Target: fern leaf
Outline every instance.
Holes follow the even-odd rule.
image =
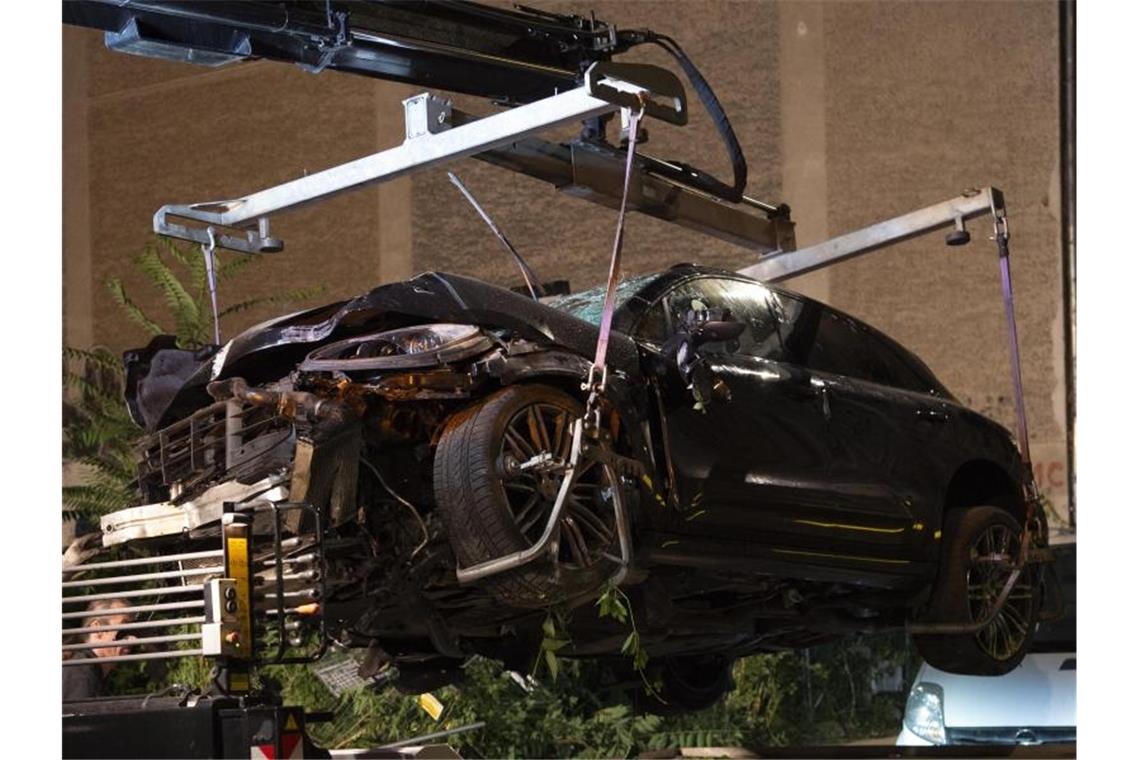
[[[64,376],[64,387],[78,389],[86,399],[98,403],[101,407],[106,403],[122,405],[123,401],[121,390],[105,388],[83,376],[72,372],[66,372]]]
[[[117,278],[108,278],[106,284],[114,299],[126,312],[129,317],[153,335],[164,335],[164,330],[144,313],[127,295],[121,281]]]
[[[95,473],[90,480],[108,485],[115,485],[125,488],[134,477],[133,467],[123,462],[109,458],[90,456],[78,458],[78,462],[92,469]]]
[[[194,259],[193,250],[188,250],[177,243],[169,237],[156,235],[155,237],[158,242],[171,256],[188,269],[192,269]]]
[[[82,516],[93,517],[124,508],[130,504],[133,495],[129,490],[111,488],[101,485],[84,484],[77,486],[65,486],[62,490],[62,498],[64,507]]]
[[[202,317],[198,304],[191,296],[175,274],[159,255],[156,249],[152,248],[138,257],[137,262],[139,269],[156,285],[166,302],[175,321],[176,333],[179,337],[190,337],[199,327]]]
[[[94,364],[117,373],[122,373],[122,366],[119,358],[106,349],[98,348],[90,350],[86,350],[65,346],[63,350],[63,356],[65,360],[70,361]]]
[[[307,300],[323,292],[323,286],[322,287],[308,288],[297,289],[274,295],[252,299],[232,305],[220,311],[220,317],[242,312],[265,305],[274,305],[299,302]]]
[[[256,260],[255,255],[245,254],[238,254],[227,261],[221,262],[217,269],[218,279],[231,277],[236,274]]]

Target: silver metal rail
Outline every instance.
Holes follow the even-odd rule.
[[[214,550],[165,556],[147,557],[124,560],[82,564],[70,566],[63,569],[63,573],[72,573],[108,569],[160,564],[215,558],[220,559],[223,555],[222,550]]]
[[[665,116],[672,110],[674,121],[683,123],[687,116],[683,89],[676,77],[663,69],[607,64],[607,77],[588,76],[588,85],[451,128],[451,102],[426,93],[405,100],[406,138],[402,145],[236,199],[185,205],[174,204],[161,207],[154,216],[154,229],[157,233],[245,252],[275,252],[283,249],[283,242],[269,235],[269,215],[292,209],[357,188],[394,179],[410,173],[509,144],[540,131],[617,111],[630,96],[641,94],[671,102],[670,110],[657,105],[655,113]],[[211,227],[243,230],[240,236],[211,231]],[[171,221],[175,217],[199,223],[198,228]]]
[[[146,660],[167,659],[203,656],[203,649],[193,648],[141,653],[98,658],[98,664],[105,664]],[[91,665],[91,660],[84,658],[63,660],[63,667]],[[124,646],[130,642],[120,643],[116,641],[116,646]]]
[[[1004,197],[999,189],[987,187],[981,189],[967,191],[960,196],[827,240],[814,246],[764,255],[759,262],[737,271],[761,281],[776,282],[811,272],[824,267],[953,225],[957,228],[947,242],[953,245],[969,242],[969,235],[965,230],[965,221],[990,214],[996,219],[1005,217]]]
[[[84,580],[63,582],[62,587],[66,589],[71,588],[80,588],[89,586],[114,585],[146,581],[191,577],[212,575],[221,573],[224,569],[220,566],[200,568],[189,568],[177,570],[89,579]]]
[[[202,636],[198,633],[184,634],[148,637],[129,639],[131,644],[137,646],[146,646],[161,643],[166,643],[184,641],[200,641]],[[62,645],[62,650],[81,650],[102,649],[119,646],[119,642],[109,645],[105,642],[96,643],[87,642],[83,643]]]
[[[270,216],[360,188],[390,180],[471,156],[549,182],[568,194],[613,208],[620,198],[624,163],[619,150],[601,142],[578,140],[566,146],[533,137],[540,132],[629,108],[644,109],[646,115],[680,125],[688,121],[684,88],[674,74],[654,66],[601,62],[587,70],[584,86],[488,116],[477,117],[452,109],[450,101],[425,93],[404,101],[406,138],[401,145],[235,199],[191,204],[171,204],[161,207],[153,218],[154,232],[202,244],[250,253],[280,252],[285,244],[270,234]],[[728,204],[685,184],[688,168],[638,155],[629,200],[632,209],[762,252],[794,248],[793,224],[777,208],[747,197],[741,204]]]
[[[212,613],[206,606],[205,590],[209,584],[209,578],[223,575],[223,550],[209,550],[70,565],[62,567],[62,649],[64,667],[86,665],[198,656],[202,653],[202,628]],[[116,656],[76,656],[88,652],[104,654],[115,650]]]
[[[490,116],[468,125],[448,129],[450,104],[432,95],[419,95],[404,102],[409,125],[417,118],[421,126],[399,146],[236,199],[186,205],[164,205],[154,216],[154,230],[158,233],[206,244],[210,242],[207,226],[235,228],[256,224],[241,237],[219,233],[215,240],[219,247],[248,252],[266,253],[282,250],[283,242],[269,235],[268,215],[289,210],[354,189],[398,178],[407,174],[504,145],[538,131],[615,111],[618,106],[594,97],[582,88]],[[170,221],[174,217],[200,222],[203,227],[191,227]]]
[[[620,551],[620,558],[607,553],[606,557],[617,564],[617,571],[612,581],[619,583],[625,578],[632,555],[632,544],[627,514],[622,496],[621,480],[617,471],[598,446],[586,446],[583,442],[585,422],[583,418],[574,419],[570,453],[563,469],[562,480],[543,532],[535,543],[526,549],[479,563],[466,568],[456,566],[456,576],[459,583],[467,584],[523,566],[536,560],[549,550],[556,551],[556,543],[559,539],[559,523],[582,456],[586,456],[599,462],[609,473],[611,480],[616,486],[613,491],[613,507]]]
[[[97,601],[105,601],[115,599],[125,599],[143,597],[152,598],[162,596],[192,594],[201,594],[201,586],[176,586],[172,587],[161,587],[149,589],[138,589],[67,597],[63,598],[63,604],[91,603]]]
[[[159,612],[199,608],[204,607],[204,600],[195,600],[186,602],[119,607],[98,611],[92,611],[84,610],[62,613],[62,619],[98,618],[117,617],[124,615],[132,615],[145,612]]]
[[[71,628],[63,632],[67,636],[82,635],[95,632],[124,631],[187,625],[199,625],[206,622],[205,617],[184,617],[182,618],[165,618],[148,621],[127,623],[110,626],[87,627]],[[201,588],[195,590],[201,591]]]
[[[221,537],[223,549],[64,566],[62,651],[64,667],[201,656],[217,658],[227,692],[246,693],[249,687],[249,666],[254,663],[269,664],[312,661],[322,655],[327,644],[321,601],[324,595],[324,569],[320,512],[309,504],[267,502],[251,511],[272,513],[272,535],[253,531],[253,513],[224,512]],[[299,511],[310,518],[315,534],[285,537],[283,512]],[[297,603],[279,614],[265,606],[283,607]],[[97,658],[76,655],[91,651]],[[111,591],[100,590],[108,586],[122,587]],[[208,567],[187,566],[204,562]]]

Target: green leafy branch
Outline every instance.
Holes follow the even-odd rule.
[[[616,584],[609,583],[594,605],[599,609],[598,615],[600,619],[610,618],[621,624],[629,623],[630,631],[621,647],[621,653],[630,657],[634,668],[641,678],[648,694],[665,704],[659,685],[651,683],[645,671],[649,661],[649,656],[643,645],[632,610],[632,605],[628,597]]]
[[[175,336],[181,348],[197,348],[212,343],[213,317],[204,255],[198,246],[180,244],[168,238],[155,237],[134,261],[134,266],[158,292],[166,306],[166,327],[160,320],[145,312],[127,292],[121,278],[111,277],[106,282],[109,292],[130,319],[152,335],[170,334]],[[299,288],[243,301],[219,310],[219,319],[263,306],[287,304],[307,300],[325,291],[323,286]],[[242,271],[253,262],[254,256],[239,254],[214,254],[218,262],[215,270],[217,282],[221,283]]]
[[[565,612],[556,608],[549,608],[542,627],[543,637],[540,645],[539,656],[536,660],[531,672],[531,677],[535,676],[541,663],[545,663],[547,669],[551,675],[552,680],[557,680],[559,672],[558,652],[571,643],[569,636],[566,632]]]

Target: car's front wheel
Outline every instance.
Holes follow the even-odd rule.
[[[459,565],[467,567],[523,551],[538,542],[551,514],[571,450],[573,422],[583,414],[583,404],[561,390],[545,385],[509,386],[451,417],[446,424],[435,453],[433,490]],[[619,497],[620,481],[610,466],[584,459],[575,474],[558,527],[556,550],[526,565],[489,577],[484,583],[501,602],[516,607],[542,607],[599,590],[615,569],[613,555],[617,538],[614,499]]]
[[[996,603],[1013,570],[1020,549],[1021,527],[1009,512],[989,505],[949,511],[944,524],[942,559],[926,618],[937,623],[976,623],[985,619]],[[920,654],[930,665],[947,672],[972,675],[1003,675],[1018,665],[1030,646],[1037,623],[1041,594],[1036,565],[1026,565],[1016,581],[1004,605],[991,622],[975,633],[914,635],[914,640]]]

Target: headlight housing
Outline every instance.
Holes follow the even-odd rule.
[[[478,354],[492,347],[492,341],[477,327],[463,324],[437,323],[403,328],[354,337],[325,345],[311,352],[299,368],[305,371],[331,371],[388,370],[430,367],[464,359]]]
[[[947,742],[944,719],[944,698],[942,686],[927,682],[920,682],[913,687],[908,697],[904,715],[904,724],[912,733],[932,743],[941,745]]]

